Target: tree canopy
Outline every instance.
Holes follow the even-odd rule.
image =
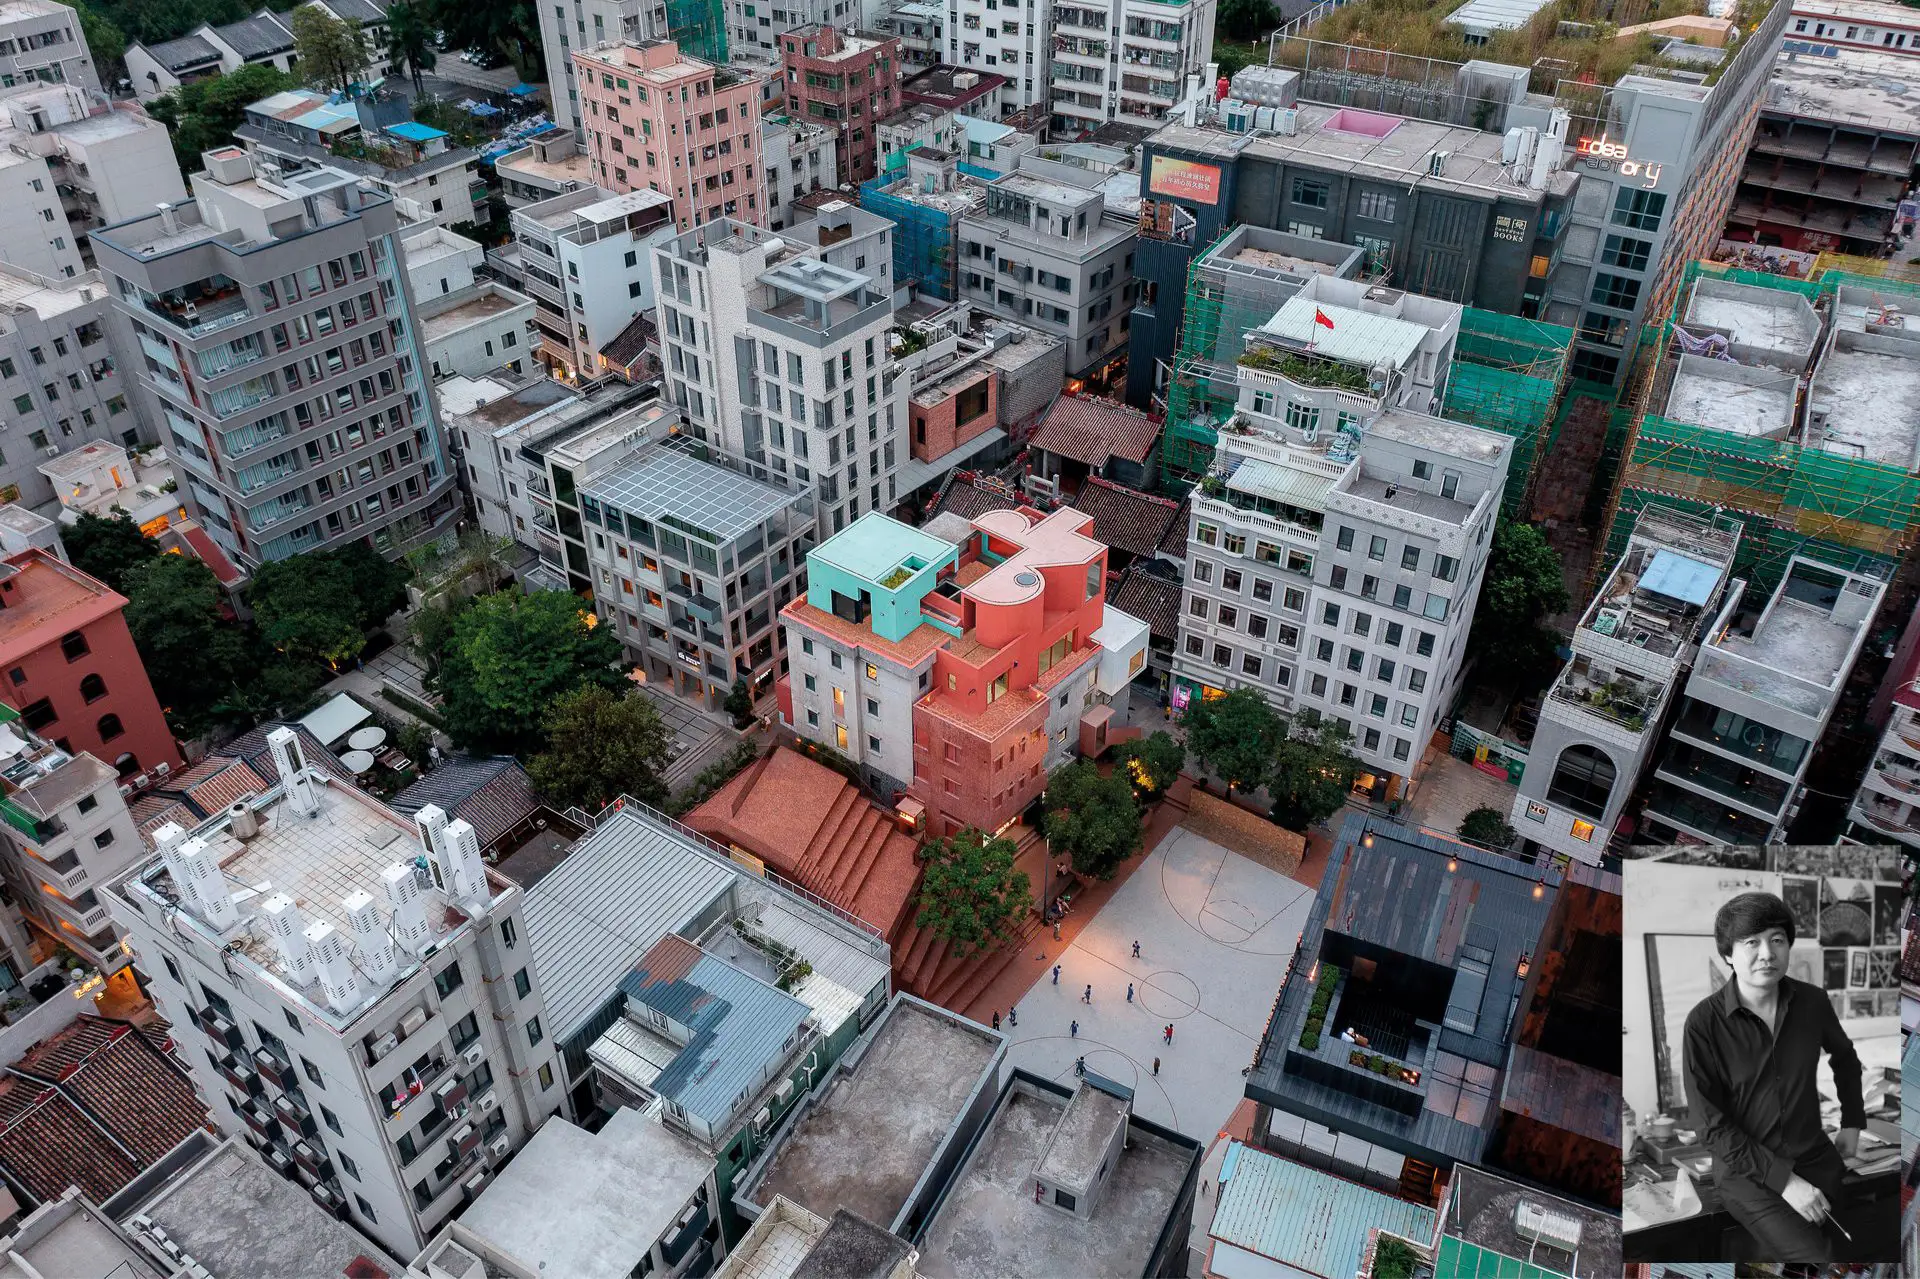
[[[406,67],[418,94],[424,94],[424,74],[435,69],[437,58],[433,42],[433,28],[426,12],[426,5],[419,0],[397,0],[387,9],[387,59],[395,68]]]
[[[1067,853],[1077,874],[1110,879],[1121,863],[1138,851],[1144,839],[1139,807],[1127,776],[1118,770],[1103,776],[1092,761],[1083,759],[1062,767],[1050,777],[1045,795],[1044,833],[1053,854]]]
[[[1561,557],[1536,526],[1502,521],[1496,528],[1484,574],[1470,638],[1473,655],[1485,671],[1496,672],[1499,679],[1524,679],[1552,662],[1560,638],[1545,625],[1548,618],[1566,609],[1570,600],[1564,584]]]
[[[407,570],[389,562],[363,543],[335,550],[309,553],[260,566],[246,592],[263,637],[271,646],[297,660],[324,662],[334,668],[357,657],[364,649],[368,632],[378,627],[406,601]]]
[[[359,21],[337,19],[321,6],[303,4],[292,11],[287,20],[295,40],[297,65],[310,84],[343,92],[364,77],[370,62],[368,41]]]
[[[221,588],[211,571],[200,560],[182,555],[156,555],[126,572],[122,589],[128,600],[123,616],[155,691],[177,734],[190,738],[204,733],[216,717],[215,708],[239,681],[253,674],[246,634],[223,612]]]
[[[148,114],[169,126],[177,159],[184,174],[190,175],[202,169],[202,153],[232,144],[234,131],[244,122],[244,108],[251,103],[296,86],[297,79],[268,64],[247,65],[230,74],[188,83],[147,103]]]
[[[1222,0],[1218,13],[1219,30],[1230,39],[1245,41],[1260,36],[1276,24],[1276,15],[1269,0]],[[1227,74],[1223,65],[1221,74]]]
[[[623,656],[619,640],[568,591],[543,591],[530,594],[503,592],[484,598],[457,618],[441,662],[439,685],[448,733],[461,748],[524,751],[541,746],[542,719],[550,703],[585,683],[618,688],[623,678],[615,668]]]
[[[542,77],[541,41],[538,17],[530,0],[495,0],[485,4],[462,3],[457,0],[435,0],[431,8],[433,20],[445,31],[450,47],[470,47],[502,53],[511,58],[524,78]]]
[[[1299,832],[1324,821],[1342,807],[1363,766],[1350,750],[1351,736],[1334,721],[1308,709],[1295,717],[1275,748],[1267,784],[1273,800],[1272,819],[1279,825]]]
[[[159,544],[145,536],[131,519],[124,515],[104,517],[82,512],[74,524],[61,532],[61,540],[74,567],[94,577],[121,594],[127,594],[127,581],[131,571],[161,557]]]
[[[1186,748],[1164,729],[1146,737],[1123,743],[1115,750],[1115,757],[1126,770],[1135,789],[1142,797],[1162,794],[1175,782],[1186,759]]]
[[[1208,769],[1229,783],[1229,790],[1256,790],[1265,779],[1285,727],[1264,697],[1256,689],[1242,688],[1230,691],[1222,697],[1190,702],[1185,717],[1187,750]]]
[[[530,759],[527,770],[537,790],[551,802],[563,807],[576,805],[593,814],[623,794],[658,808],[663,805],[669,792],[660,775],[668,763],[671,735],[652,702],[637,692],[619,693],[596,683],[581,686],[556,698],[540,722],[548,748]]]
[[[1509,848],[1518,839],[1518,833],[1505,819],[1505,813],[1490,807],[1479,807],[1467,813],[1458,829],[1459,837],[1468,842],[1497,849]]]
[[[930,843],[922,850],[925,866],[915,925],[947,939],[954,954],[968,956],[1011,937],[1016,925],[1033,904],[1030,880],[1026,873],[1014,868],[1017,848],[1012,840],[970,828]]]

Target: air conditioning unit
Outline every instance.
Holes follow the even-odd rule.
[[[496,1093],[490,1090],[479,1097],[472,1103],[480,1114],[486,1114],[491,1112],[498,1104]]]
[[[170,764],[164,761],[156,764],[152,771],[153,775],[157,778],[167,776],[170,772]]]
[[[465,1180],[462,1184],[465,1191],[471,1194],[477,1194],[485,1185],[492,1175],[488,1169],[481,1169]]]
[[[1521,1199],[1514,1208],[1512,1222],[1515,1233],[1521,1237],[1569,1253],[1578,1251],[1582,1234],[1582,1222],[1572,1214],[1551,1210],[1531,1200]]]
[[[375,1062],[381,1060],[399,1044],[398,1034],[390,1030],[386,1035],[375,1041],[371,1047],[371,1053]]]
[[[463,1061],[470,1066],[481,1064],[485,1056],[484,1045],[476,1042],[461,1053]]]
[[[488,1145],[487,1149],[493,1156],[498,1157],[504,1156],[508,1153],[510,1146],[509,1138],[503,1134]]]
[[[61,451],[58,445],[49,445],[43,451],[46,457],[52,458],[60,456]]]
[[[412,1035],[424,1025],[428,1017],[427,1011],[423,1008],[415,1008],[407,1013],[402,1019],[399,1025],[399,1033],[402,1038]]]
[[[471,1124],[461,1124],[447,1139],[449,1149],[457,1156],[461,1146],[474,1137],[475,1132]]]
[[[789,1078],[781,1082],[777,1087],[774,1094],[776,1102],[783,1105],[791,1099],[794,1089],[793,1081]]]
[[[771,1117],[769,1108],[763,1107],[753,1115],[752,1126],[757,1130],[764,1130],[770,1122]]]

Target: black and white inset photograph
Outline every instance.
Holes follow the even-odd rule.
[[[1901,892],[1897,850],[1857,847],[1677,850],[1623,866],[1623,1254],[1629,1263],[1882,1263],[1897,1259],[1900,1239],[1901,1127],[1898,950],[1885,944],[1883,887]]]

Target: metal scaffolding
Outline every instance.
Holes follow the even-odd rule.
[[[1778,582],[1793,554],[1808,554],[1855,571],[1897,562],[1914,544],[1920,531],[1920,477],[1901,467],[1805,444],[1804,416],[1807,380],[1803,378],[1788,439],[1769,438],[1673,420],[1649,409],[1665,405],[1681,352],[1672,318],[1654,329],[1657,360],[1632,395],[1619,452],[1620,468],[1601,526],[1608,531],[1597,560],[1601,565],[1622,554],[1640,509],[1655,502],[1702,514],[1723,510],[1745,524],[1736,571],[1769,590]],[[1828,264],[1803,280],[1697,261],[1687,267],[1674,311],[1679,315],[1701,277],[1800,294],[1825,317],[1829,337],[1834,296],[1842,286],[1854,285],[1905,298],[1920,298],[1920,282],[1863,275]]]
[[[1442,417],[1502,433],[1515,440],[1503,503],[1503,514],[1512,519],[1525,517],[1539,463],[1553,445],[1561,417],[1559,411],[1565,392],[1574,332],[1569,328],[1468,307],[1463,313],[1444,398]]]

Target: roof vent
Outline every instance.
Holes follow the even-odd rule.
[[[1013,579],[1016,584],[1023,587],[1031,587],[1039,585],[1041,580],[1038,574],[1030,571],[1020,571],[1015,574]]]

